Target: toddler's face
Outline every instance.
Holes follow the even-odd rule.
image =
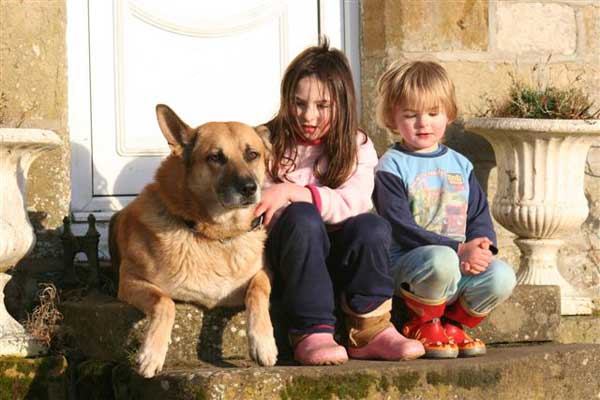
[[[394,131],[401,135],[403,140],[403,144],[408,150],[416,152],[430,152],[436,150],[440,141],[443,138],[446,127],[449,121],[445,111],[442,107],[437,107],[427,110],[415,110],[401,105],[396,108],[394,116]]]
[[[295,93],[295,114],[302,128],[302,134],[305,139],[310,140],[316,140],[326,135],[330,129],[331,111],[332,110],[331,97],[328,88],[319,80],[315,76],[311,75],[303,78],[298,82]]]

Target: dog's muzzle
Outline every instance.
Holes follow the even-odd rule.
[[[223,206],[227,208],[239,208],[249,206],[257,203],[259,199],[258,190],[259,192],[259,186],[253,177],[238,177],[225,184],[224,183],[218,193],[219,198]]]

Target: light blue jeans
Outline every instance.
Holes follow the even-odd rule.
[[[477,275],[463,275],[460,270],[458,254],[451,248],[446,246],[429,245],[413,249],[397,258],[393,265],[392,272],[395,284],[395,293],[400,295],[400,290],[403,284],[408,284],[410,292],[419,297],[427,300],[453,303],[461,297],[464,304],[472,311],[478,314],[487,314],[495,307],[509,297],[516,283],[516,278],[513,268],[500,260],[494,259],[485,271]]]

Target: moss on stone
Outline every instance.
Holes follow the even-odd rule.
[[[340,399],[362,399],[367,397],[370,388],[376,378],[370,375],[362,373],[355,373],[357,374],[338,376],[326,376],[322,378],[308,377],[304,376],[296,377],[286,386],[280,396],[283,400],[306,399],[331,399],[334,395]]]
[[[396,375],[392,377],[392,384],[398,391],[401,394],[409,392],[418,385],[419,379],[419,374],[416,372],[412,372],[406,373]]]
[[[44,357],[31,359],[12,357],[0,357],[0,400],[16,400],[28,398],[43,399],[60,399],[66,396],[67,385],[66,370],[67,363],[64,357]]]
[[[200,387],[191,383],[187,383],[189,384],[183,386],[182,392],[186,393],[190,393],[195,400],[205,400],[209,399],[209,396],[205,387]]]
[[[32,378],[16,378],[0,375],[0,400],[13,400],[24,399],[29,391],[29,389],[33,380]]]
[[[457,371],[453,370],[448,370],[443,372],[435,371],[428,372],[426,377],[427,383],[435,386],[440,385],[451,385],[461,387],[467,389],[478,387],[490,389],[489,388],[497,385],[500,381],[502,373],[499,369],[488,370],[472,369],[466,370],[462,369]]]
[[[383,374],[377,383],[377,388],[379,392],[387,392],[389,388],[390,384],[386,376],[384,375]]]

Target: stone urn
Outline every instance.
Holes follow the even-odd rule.
[[[495,153],[498,175],[498,188],[492,204],[492,213],[497,222],[519,237],[514,241],[521,251],[520,267],[517,273],[518,284],[543,285],[558,285],[561,289],[561,313],[565,315],[590,314],[592,307],[591,299],[581,294],[560,275],[557,265],[558,251],[567,237],[576,233],[588,216],[589,208],[584,192],[584,173],[588,150],[600,136],[600,120],[562,120],[507,118],[476,118],[465,122],[465,130],[481,135],[490,142]]]
[[[5,307],[4,298],[4,289],[11,276],[4,273],[31,251],[35,243],[35,234],[28,218],[26,206],[26,180],[29,167],[36,158],[44,152],[60,146],[62,142],[54,132],[40,129],[0,128],[0,180],[1,184],[0,199],[0,355],[25,356],[37,355],[44,351],[43,346],[27,335],[23,327],[9,315]]]

